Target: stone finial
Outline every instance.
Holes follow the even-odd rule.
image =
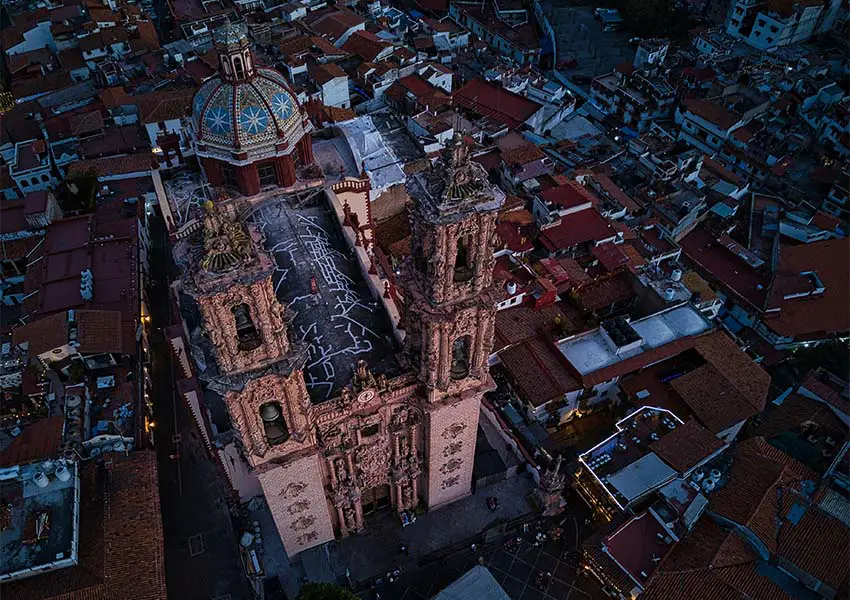
[[[207,271],[221,273],[232,271],[246,262],[251,254],[251,240],[243,225],[238,222],[227,217],[215,203],[207,202],[205,206],[207,211],[204,217],[204,256],[201,262],[202,268]]]

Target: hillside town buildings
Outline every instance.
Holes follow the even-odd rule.
[[[295,597],[308,580],[330,581],[380,597],[447,597],[465,585],[496,597],[839,599],[848,594],[850,408],[848,392],[850,121],[846,7],[840,2],[687,2],[683,36],[635,38],[625,12],[545,2],[130,1],[29,3],[24,0],[3,5],[0,100],[0,596],[14,598]]]

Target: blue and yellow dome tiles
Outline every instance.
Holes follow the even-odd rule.
[[[258,69],[256,76],[247,81],[233,84],[215,78],[205,82],[195,95],[193,102],[193,118],[200,143],[224,149],[249,151],[253,148],[275,143],[281,138],[298,137],[303,133],[297,125],[300,119],[297,102],[287,87],[286,81],[282,75],[270,69]]]

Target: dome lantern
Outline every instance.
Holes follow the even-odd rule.
[[[219,56],[221,75],[224,80],[232,83],[249,80],[254,77],[256,70],[245,27],[241,24],[227,24],[215,30],[213,38],[213,44]]]

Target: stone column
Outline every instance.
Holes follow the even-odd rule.
[[[259,178],[255,164],[251,164],[245,166],[237,167],[236,172],[237,185],[241,193],[246,196],[252,196],[258,194],[260,190]]]
[[[296,173],[293,159],[291,155],[286,155],[278,158],[278,162],[280,173],[280,183],[282,187],[288,187],[294,185],[296,182]]]
[[[339,522],[339,527],[342,537],[347,537],[350,533],[347,528],[345,521],[344,514],[342,506],[338,506],[337,510]]]
[[[310,133],[306,133],[298,143],[298,150],[302,165],[308,165],[314,162],[314,159],[312,145],[312,137]]]
[[[208,158],[202,158],[202,164],[208,180],[212,186],[220,186],[224,184],[219,163],[216,160]]]

